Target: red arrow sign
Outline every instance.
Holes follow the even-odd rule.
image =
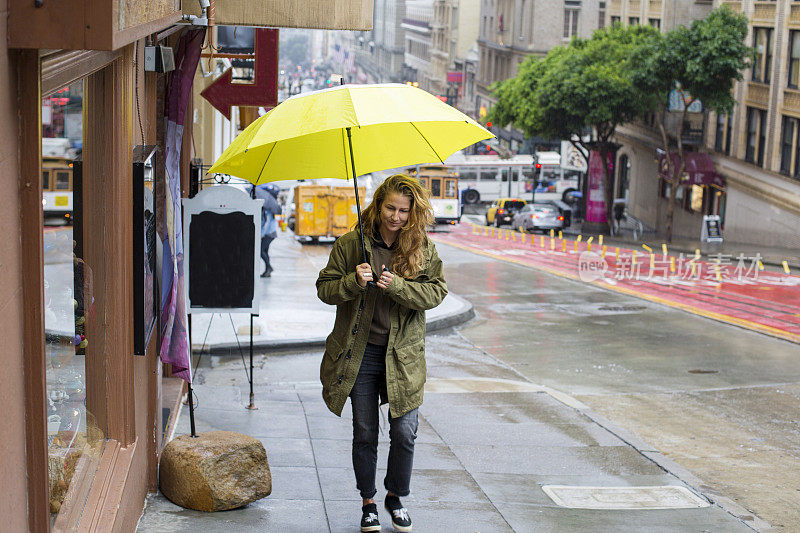
[[[201,92],[201,96],[208,100],[211,105],[218,110],[230,121],[231,115],[230,110],[232,106],[241,106],[272,107],[277,106],[278,80],[278,39],[279,29],[260,28],[255,30],[255,52],[254,83],[236,83],[232,81],[232,69],[228,69],[210,85]]]

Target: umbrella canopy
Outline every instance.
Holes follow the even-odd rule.
[[[291,97],[247,127],[230,145],[208,171],[234,175],[256,184],[282,180],[321,178],[347,179],[375,171],[422,163],[442,162],[453,153],[467,146],[494,136],[472,119],[423,90],[404,84],[383,84],[379,85],[344,85]]]

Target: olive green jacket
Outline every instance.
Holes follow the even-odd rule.
[[[338,239],[334,245],[327,265],[320,273],[316,283],[319,298],[325,303],[337,306],[334,328],[327,338],[320,371],[324,400],[331,411],[339,417],[358,375],[369,334],[377,291],[383,290],[376,287],[362,288],[357,281],[355,271],[357,265],[363,262],[358,231],[351,231]],[[386,389],[391,416],[399,417],[421,405],[426,374],[424,342],[426,324],[425,310],[438,306],[447,294],[442,263],[432,242],[427,238],[423,250],[425,265],[415,278],[407,280],[396,274],[385,292],[390,298],[390,327],[386,359]],[[365,245],[369,262],[377,275],[382,265],[373,265],[371,244],[368,238]]]

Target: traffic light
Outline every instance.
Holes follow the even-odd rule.
[[[534,174],[533,179],[534,183],[534,187],[535,189],[538,185],[540,180],[541,174],[542,164],[540,163],[535,163],[534,168]]]

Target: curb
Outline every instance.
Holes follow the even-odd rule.
[[[472,303],[454,294],[450,294],[461,303],[460,308],[448,314],[431,319],[426,322],[426,333],[442,330],[464,323],[475,317],[475,313]],[[306,338],[271,340],[254,342],[253,347],[254,351],[259,350],[295,350],[311,348],[320,348],[324,347],[327,336]],[[243,351],[249,351],[249,343],[240,343],[232,342],[207,345],[203,353],[214,355],[237,355],[240,345]]]

